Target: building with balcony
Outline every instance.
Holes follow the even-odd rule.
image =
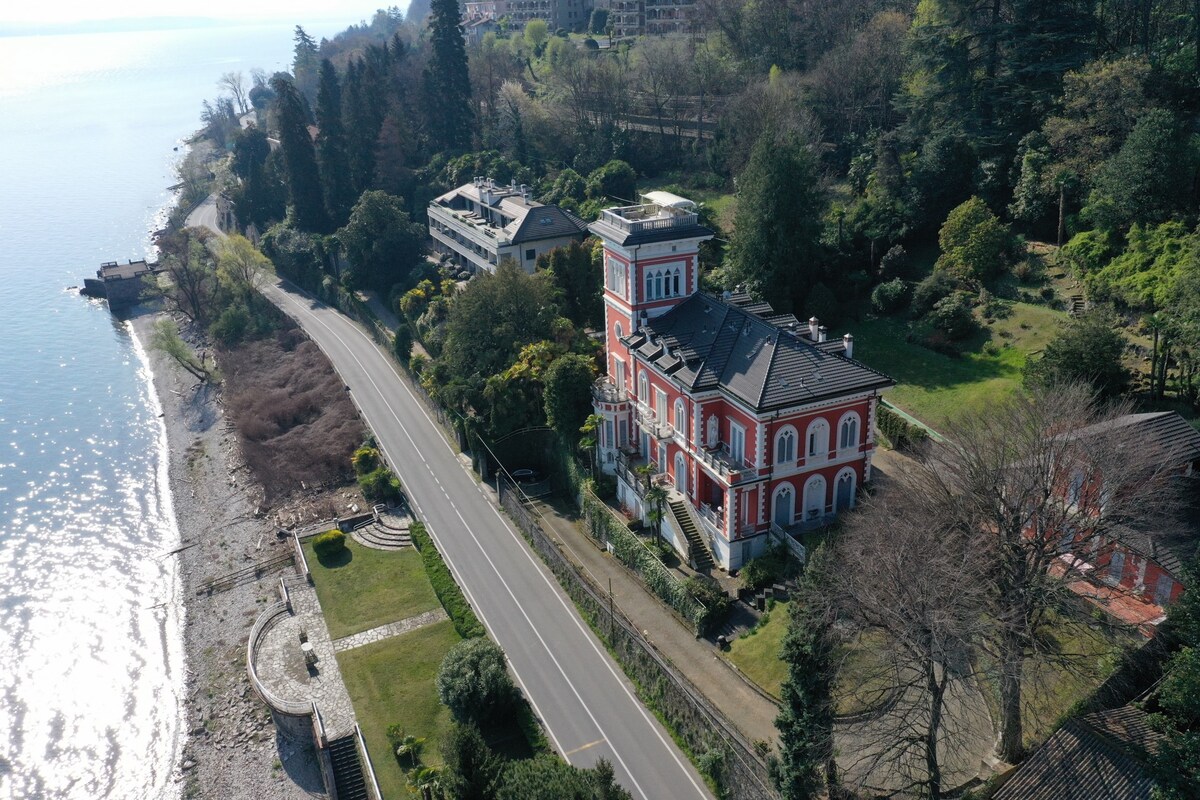
[[[617,477],[620,503],[643,515],[645,488],[656,483],[670,487],[670,513],[664,515],[664,529],[679,551],[698,561],[700,544],[723,569],[734,569],[765,551],[771,538],[788,537],[800,528],[819,526],[842,509],[853,507],[859,487],[870,478],[875,410],[879,392],[895,381],[853,359],[853,337],[831,341],[815,317],[807,325],[743,294],[716,297],[698,291],[697,247],[714,234],[698,222],[694,204],[685,199],[659,192],[647,194],[640,205],[607,209],[589,229],[604,241],[607,376],[594,389],[594,408],[603,419],[598,455],[605,471]]]
[[[501,261],[508,259],[532,274],[538,255],[587,237],[587,226],[584,220],[556,206],[543,204],[531,199],[529,186],[513,184],[506,186],[487,178],[477,178],[431,201],[428,207],[429,232],[438,249],[451,255],[459,265],[474,272],[493,272]]]
[[[489,18],[496,21],[505,19],[510,27],[519,29],[533,19],[543,19],[552,33],[561,28],[569,30],[582,30],[588,23],[595,0],[475,0],[463,4],[463,18],[465,25],[481,18]]]
[[[696,19],[698,10],[696,0],[603,0],[609,13],[608,22],[615,37],[631,37],[645,35],[661,35],[692,32],[696,26]]]

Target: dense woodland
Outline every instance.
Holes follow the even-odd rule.
[[[911,318],[924,346],[952,355],[983,317],[1002,317],[1014,301],[1061,302],[1037,288],[1049,264],[1079,280],[1091,310],[1073,319],[1026,368],[1033,414],[1046,388],[1080,380],[1103,398],[1200,404],[1200,192],[1200,3],[1177,0],[898,0],[701,0],[700,24],[692,35],[609,42],[598,19],[594,31],[551,31],[537,22],[465,45],[456,0],[432,0],[404,14],[392,8],[319,44],[297,26],[291,73],[224,76],[224,95],[205,107],[206,135],[232,156],[219,171],[241,224],[253,226],[276,270],[321,293],[370,288],[386,298],[406,324],[395,345],[433,396],[489,438],[548,423],[570,445],[588,441],[589,387],[601,363],[586,330],[600,322],[598,253],[590,242],[546,256],[533,276],[507,265],[469,282],[426,258],[424,207],[431,198],[478,175],[531,185],[539,198],[593,219],[605,205],[629,202],[648,184],[712,200],[734,196],[726,214],[717,201],[700,209],[718,235],[703,251],[706,285],[714,290],[742,286],[782,310],[831,322],[873,314]],[[818,634],[832,624],[811,604],[786,645],[792,673],[778,783],[789,799],[822,791],[829,751],[817,732],[830,726],[819,696],[829,688],[800,668],[831,650]],[[1001,754],[1019,759],[1025,746],[1007,689]],[[1006,657],[1022,661],[1038,633],[1031,628],[1004,643]],[[1130,372],[1129,337],[1148,340],[1148,365]],[[932,767],[913,783],[929,796],[940,795],[940,777]],[[965,648],[999,634],[954,629]],[[256,123],[243,128],[238,117],[253,108]],[[1098,412],[1073,408],[1075,425]]]

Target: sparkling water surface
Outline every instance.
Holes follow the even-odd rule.
[[[202,99],[217,96],[216,80],[227,70],[285,69],[291,55],[291,24],[127,33],[0,38],[0,798],[177,798],[173,773],[181,735],[184,673],[182,600],[173,556],[180,537],[171,510],[160,409],[148,380],[145,358],[125,323],[112,317],[104,303],[82,298],[73,290],[104,261],[142,258],[150,252],[149,232],[159,225],[183,139],[197,127]],[[341,26],[308,30],[319,38]]]

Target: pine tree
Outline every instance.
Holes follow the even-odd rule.
[[[290,202],[294,210],[296,225],[302,230],[313,232],[329,232],[329,223],[325,208],[314,145],[308,131],[304,102],[296,87],[288,80],[277,76],[271,80],[272,89],[276,92],[280,141]]]
[[[432,0],[429,23],[432,52],[424,76],[428,107],[432,112],[427,126],[433,143],[446,149],[463,150],[471,141],[472,110],[470,106],[471,90],[459,4],[457,0]]]
[[[768,130],[755,144],[747,167],[738,180],[739,200],[734,233],[729,255],[730,272],[735,282],[744,283],[752,294],[769,300],[780,313],[803,309],[812,287],[821,280],[818,256],[822,199],[818,185],[815,158],[807,149],[794,142],[777,142],[774,134]]]
[[[343,126],[341,92],[336,72],[330,60],[326,59],[321,62],[316,114],[316,119],[319,131],[316,144],[324,201],[332,225],[336,227],[345,223],[355,199],[350,173],[345,130]]]
[[[315,41],[301,26],[296,25],[294,35],[294,47],[293,74],[296,85],[304,96],[311,100],[317,77],[318,69],[318,47]]]
[[[833,753],[833,732],[832,613],[822,599],[819,584],[821,579],[823,552],[812,553],[801,589],[791,603],[791,620],[782,645],[781,659],[786,663],[788,674],[781,687],[781,711],[775,722],[780,734],[779,757],[771,762],[771,778],[784,800],[806,800],[820,796],[825,783],[836,784],[836,772]]]

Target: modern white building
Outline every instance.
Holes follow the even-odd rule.
[[[429,232],[439,249],[454,256],[458,264],[474,272],[493,272],[502,260],[510,259],[527,272],[532,273],[539,255],[574,241],[582,241],[588,234],[587,223],[577,216],[556,206],[542,204],[532,199],[527,185],[501,185],[489,178],[476,178],[472,181],[432,200],[428,208]]]

